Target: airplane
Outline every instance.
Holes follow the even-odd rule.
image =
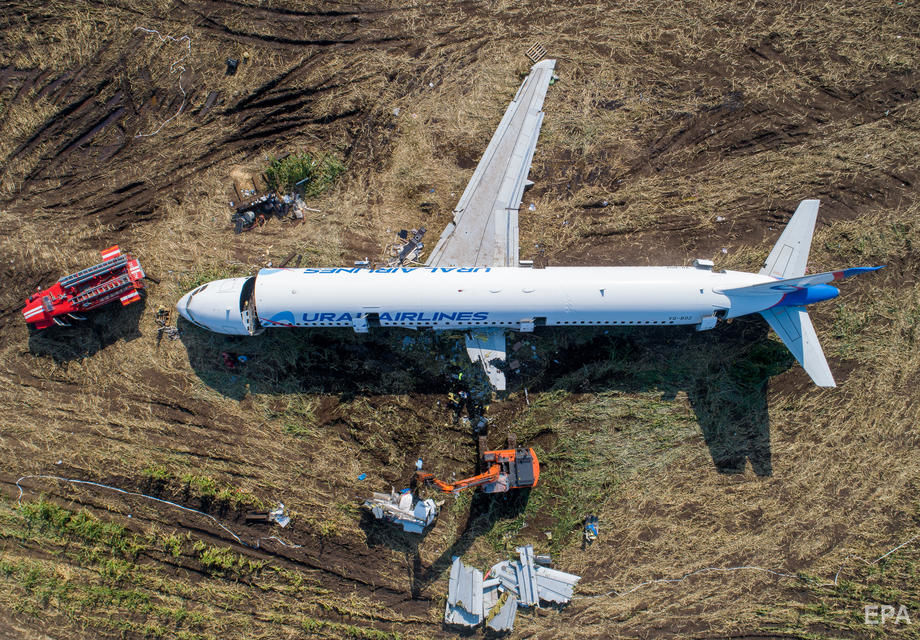
[[[256,335],[269,328],[346,327],[363,334],[376,327],[466,331],[465,345],[472,361],[480,363],[494,389],[504,391],[505,331],[532,332],[538,327],[695,325],[697,330],[712,330],[721,320],[761,313],[818,387],[836,386],[807,311],[807,305],[835,298],[840,292],[828,283],[882,267],[859,267],[810,275],[804,275],[820,201],[803,199],[758,273],[715,270],[712,261],[699,259],[690,266],[656,267],[537,267],[519,260],[518,215],[542,121],[544,96],[554,77],[555,59],[535,63],[505,113],[438,242],[423,266],[375,268],[353,267],[262,269],[254,276],[213,281],[186,293],[177,304],[178,312],[191,323],[210,331],[230,335]]]

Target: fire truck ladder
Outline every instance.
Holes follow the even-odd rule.
[[[105,282],[97,286],[91,288],[74,297],[72,302],[75,306],[80,305],[108,293],[113,293],[121,289],[130,284],[130,279],[128,275],[123,275]]]
[[[120,257],[105,261],[72,274],[60,279],[59,282],[62,288],[68,288],[78,286],[94,278],[109,272],[125,267],[127,262],[127,255],[118,256]]]

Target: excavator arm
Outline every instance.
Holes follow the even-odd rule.
[[[446,493],[458,493],[465,489],[491,483],[497,481],[499,477],[500,466],[496,464],[491,466],[487,472],[452,483],[446,483],[436,478],[433,473],[423,472],[416,472],[418,482],[428,484],[433,484]]]
[[[537,485],[539,477],[539,464],[534,449],[511,449],[491,451],[481,451],[481,462],[489,467],[487,472],[452,483],[447,483],[435,478],[434,474],[421,471],[416,472],[416,482],[435,485],[443,492],[456,494],[465,489],[473,487],[480,487],[484,493],[502,493],[512,489],[531,488]],[[481,444],[480,449],[484,448]]]

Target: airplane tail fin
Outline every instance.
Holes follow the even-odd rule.
[[[760,295],[783,296],[778,303],[760,313],[816,384],[821,387],[836,387],[835,382],[805,305],[836,297],[839,291],[827,283],[878,269],[882,267],[859,267],[804,276],[820,202],[816,200],[802,200],[761,269],[760,274],[774,277],[775,281],[721,291],[729,295],[755,296]]]
[[[804,275],[809,253],[820,200],[802,200],[768,257],[759,273],[776,278],[791,278]]]

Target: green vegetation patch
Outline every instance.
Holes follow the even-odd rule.
[[[303,190],[304,197],[314,197],[323,193],[333,186],[337,179],[345,170],[345,165],[333,155],[326,153],[316,153],[305,152],[298,154],[291,154],[278,159],[272,159],[265,173],[270,190],[284,192],[290,192],[299,186]]]
[[[559,551],[579,533],[585,516],[602,512],[609,501],[618,499],[617,489],[621,482],[638,474],[651,474],[667,465],[679,455],[678,446],[689,438],[700,435],[696,419],[684,402],[665,400],[657,392],[628,396],[612,392],[588,396],[577,396],[560,390],[534,396],[530,408],[513,427],[520,443],[532,444],[541,463],[539,486],[532,490],[523,511],[512,519],[497,522],[486,537],[497,550],[510,547],[508,541],[530,523],[551,534],[549,544],[550,550]]]
[[[25,502],[20,505],[20,512],[30,527],[34,527],[44,532],[48,532],[63,537],[76,537],[88,543],[103,545],[122,554],[127,553],[131,547],[130,536],[122,525],[104,522],[84,510],[74,513],[41,498],[38,502]]]
[[[380,620],[400,624],[408,621],[381,606],[349,593],[341,597],[307,574],[273,565],[268,560],[255,559],[230,547],[213,545],[180,533],[154,530],[137,534],[116,523],[103,521],[85,510],[73,511],[43,499],[19,504],[0,498],[0,606],[22,618],[53,623],[65,637],[222,639],[308,636],[395,639],[402,635],[373,627]],[[332,611],[349,623],[316,620],[312,617],[323,611]],[[189,581],[186,573],[191,570],[203,576],[201,580]],[[250,603],[256,602],[261,615],[253,617]]]

